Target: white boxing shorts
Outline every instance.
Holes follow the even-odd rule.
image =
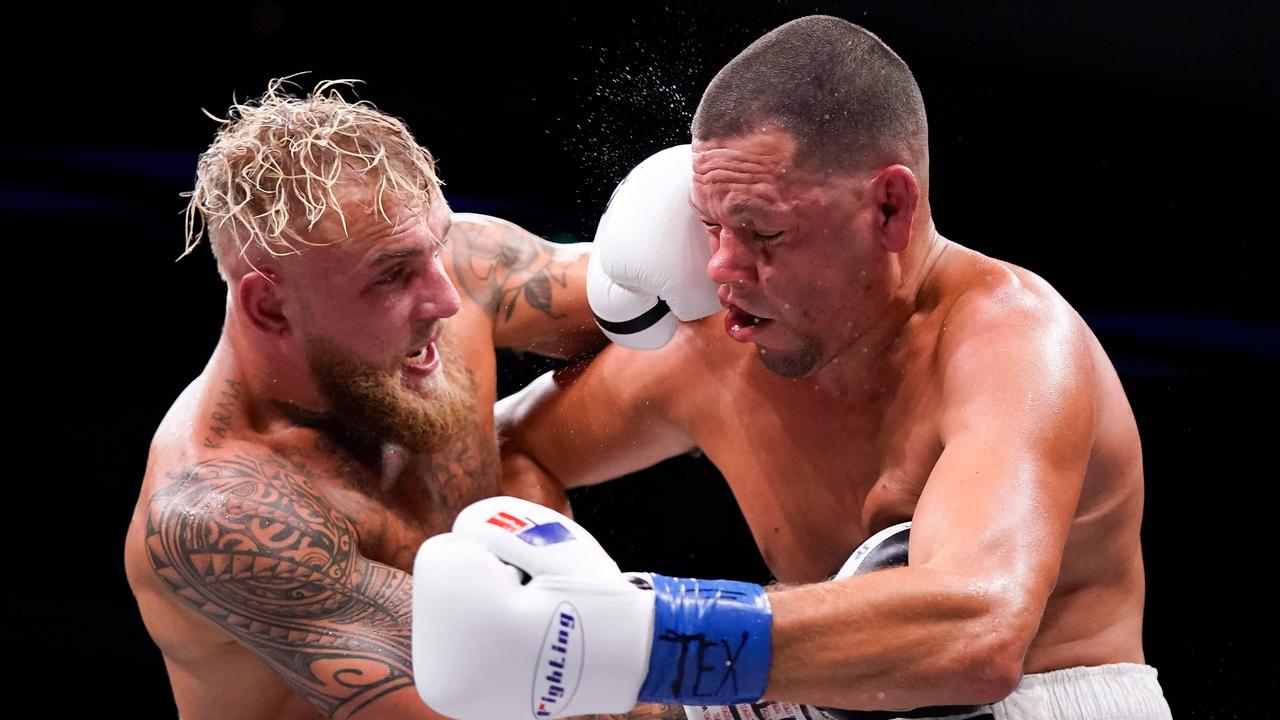
[[[968,709],[962,714],[935,715],[911,713],[910,718],[918,720],[1171,720],[1171,712],[1157,678],[1157,669],[1147,665],[1122,663],[1097,666],[1068,668],[1042,673],[1024,675],[1013,692],[1003,700],[985,707]],[[872,712],[832,710],[791,703],[758,703],[727,706],[685,706],[687,720],[885,720],[901,717],[891,712],[877,711]]]

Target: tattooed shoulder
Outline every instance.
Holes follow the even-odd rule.
[[[298,693],[329,716],[346,716],[387,694],[412,684],[409,643],[411,576],[360,557],[353,523],[316,494],[305,477],[305,470],[275,455],[239,453],[207,460],[173,474],[173,484],[154,493],[148,504],[146,547],[153,570],[181,601],[252,649]],[[359,688],[349,685],[353,676],[368,679]]]

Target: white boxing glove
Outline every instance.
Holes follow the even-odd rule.
[[[413,570],[412,653],[415,684],[423,700],[435,711],[460,720],[503,720],[628,712],[639,702],[734,702],[758,700],[765,688],[771,653],[771,612],[763,588],[745,583],[623,574],[594,539],[576,523],[550,509],[513,497],[484,499],[462,511],[451,532],[429,538],[419,549]]]
[[[706,274],[711,251],[706,230],[689,203],[692,180],[692,146],[681,145],[658,152],[640,163],[617,187],[598,226],[589,263],[587,288],[589,303],[603,332],[613,341],[632,349],[649,350],[663,347],[674,334],[678,321],[692,321],[711,315],[720,309],[716,286]]]
[[[570,518],[548,507],[519,498],[500,496],[477,501],[462,510],[453,523],[452,532],[475,540],[510,565],[517,567],[530,576],[553,574],[590,575],[607,577],[619,574],[621,570],[599,543],[587,530]]]
[[[421,697],[434,711],[463,720],[498,720],[550,718],[589,713],[624,713],[632,709],[647,673],[654,612],[654,594],[631,583],[593,538],[575,522],[547,508],[515,498],[497,496],[469,506],[456,519],[453,532],[431,537],[419,549],[413,570],[412,652],[415,683]]]

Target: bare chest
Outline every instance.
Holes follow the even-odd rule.
[[[354,524],[361,554],[367,558],[410,573],[416,550],[427,537],[448,531],[459,510],[477,500],[497,494],[500,478],[497,446],[491,423],[477,417],[474,425],[443,450],[426,457],[388,457],[380,468],[357,462],[323,442],[318,443],[312,465],[320,468],[317,490]]]
[[[777,388],[741,385],[732,392],[717,392],[719,420],[699,425],[696,439],[700,447],[724,475],[741,508],[764,559],[777,579],[784,582],[815,582],[830,577],[859,544],[876,531],[911,517],[929,474],[941,452],[934,395],[925,387],[907,384],[890,396],[860,395],[837,396],[799,382],[780,381],[789,385],[783,394]]]

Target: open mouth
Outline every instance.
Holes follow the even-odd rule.
[[[750,313],[736,306],[729,307],[729,319],[732,324],[741,327],[745,327],[758,325],[766,320]]]
[[[422,373],[428,373],[434,370],[439,363],[439,358],[435,341],[431,341],[406,356],[402,361],[402,366],[411,371]]]
[[[728,305],[724,321],[726,331],[732,338],[741,342],[751,341],[756,334],[773,322],[771,319],[759,317],[750,313],[735,305]]]

